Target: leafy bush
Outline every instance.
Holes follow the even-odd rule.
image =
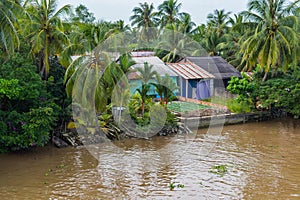
[[[0,115],[0,151],[5,151],[16,150],[36,145],[42,146],[48,142],[51,129],[55,126],[55,122],[60,111],[58,106],[54,102],[52,95],[47,92],[46,84],[36,72],[36,66],[32,65],[32,60],[17,52],[10,60],[1,62],[0,69],[0,106],[1,110]]]
[[[23,114],[13,111],[6,117],[4,112],[0,113],[5,116],[0,116],[2,127],[1,126],[0,141],[1,147],[0,151],[13,150],[18,150],[22,148],[26,148],[34,145],[42,146],[49,141],[49,133],[53,126],[56,119],[55,115],[53,113],[53,109],[48,107],[43,108],[31,109],[31,111],[27,113]],[[7,120],[7,126],[4,122],[4,120]]]
[[[237,77],[231,77],[231,79],[227,88],[232,94],[236,94],[238,95],[235,99],[231,100],[230,99],[227,103],[228,108],[233,112],[240,113],[247,112],[251,112],[255,107],[255,103],[253,100],[253,91],[255,91],[257,87],[255,83],[251,81],[249,77],[248,78],[246,74],[242,73],[242,80]]]
[[[142,114],[142,103],[141,96],[139,93],[135,93],[132,97],[129,103],[129,110],[131,117],[138,125],[143,126],[148,125],[150,122],[150,116],[149,112],[152,105],[154,105],[154,103],[151,98],[147,98],[145,102],[145,106],[144,117]]]
[[[232,101],[228,103],[228,108],[234,112],[248,112],[254,109],[255,107],[261,109],[267,109],[273,111],[278,110],[282,113],[287,113],[291,114],[295,116],[300,116],[300,106],[299,102],[300,98],[300,66],[293,68],[289,69],[286,73],[278,72],[269,79],[263,82],[260,78],[264,75],[259,70],[255,71],[253,75],[252,80],[243,75],[243,79],[239,79],[235,77],[232,78],[227,89],[231,92],[238,95],[238,97]]]
[[[265,108],[278,109],[296,116],[300,116],[300,106],[299,102],[300,98],[300,85],[299,81],[300,77],[293,73],[294,74],[287,74],[280,78],[276,78],[270,79],[265,82],[261,83],[258,93],[259,99],[260,104]]]
[[[21,88],[19,87],[18,86],[18,80],[16,79],[7,80],[5,79],[0,79],[0,97],[4,98],[5,97],[9,98],[7,99],[12,99],[18,96]]]

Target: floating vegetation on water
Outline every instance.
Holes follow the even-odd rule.
[[[61,164],[56,166],[56,170],[65,168],[67,166],[65,164]],[[49,176],[49,173],[54,171],[54,170],[50,168],[45,172],[44,176],[47,176],[45,177]]]
[[[175,187],[175,183],[173,182],[172,181],[169,185],[170,190],[173,190]]]
[[[57,165],[56,168],[64,168],[66,166],[63,164],[59,164],[61,165]]]
[[[227,172],[228,166],[226,165],[214,165],[216,166],[212,166],[209,172],[212,173],[219,174],[217,175],[224,176]]]
[[[45,172],[44,176],[48,176],[50,172],[54,171],[53,170],[49,168],[47,171],[48,172]]]
[[[179,188],[183,188],[186,186],[183,184],[177,184],[176,186],[175,182],[171,182],[169,185],[170,190],[174,190],[175,188],[175,187]]]

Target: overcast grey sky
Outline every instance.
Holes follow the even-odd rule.
[[[97,19],[101,19],[109,21],[115,21],[121,19],[128,23],[129,23],[129,18],[132,14],[131,10],[140,3],[146,2],[154,4],[155,8],[164,1],[162,0],[151,0],[153,1],[145,0],[83,0],[58,0],[58,6],[60,7],[66,4],[71,4],[74,8],[80,4],[85,5],[90,11],[94,13]],[[236,13],[246,9],[247,0],[179,0],[182,4],[181,11],[186,12],[192,15],[192,19],[196,24],[206,23],[206,18],[208,14],[213,12],[213,10],[218,9],[224,9],[231,12]]]

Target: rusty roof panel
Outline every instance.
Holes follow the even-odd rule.
[[[175,63],[167,63],[168,66],[174,71],[185,79],[208,79],[215,78],[214,76],[200,67],[193,63],[188,61],[185,62],[181,61],[183,62]]]

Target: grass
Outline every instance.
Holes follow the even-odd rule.
[[[187,112],[191,111],[204,109],[211,108],[210,106],[203,105],[194,103],[186,102],[170,102],[168,105],[169,110],[177,112]]]
[[[228,97],[229,98],[223,97],[211,97],[213,98],[209,98],[201,101],[203,101],[210,102],[215,104],[224,105],[222,106],[227,106],[229,101],[232,100],[232,99]]]

